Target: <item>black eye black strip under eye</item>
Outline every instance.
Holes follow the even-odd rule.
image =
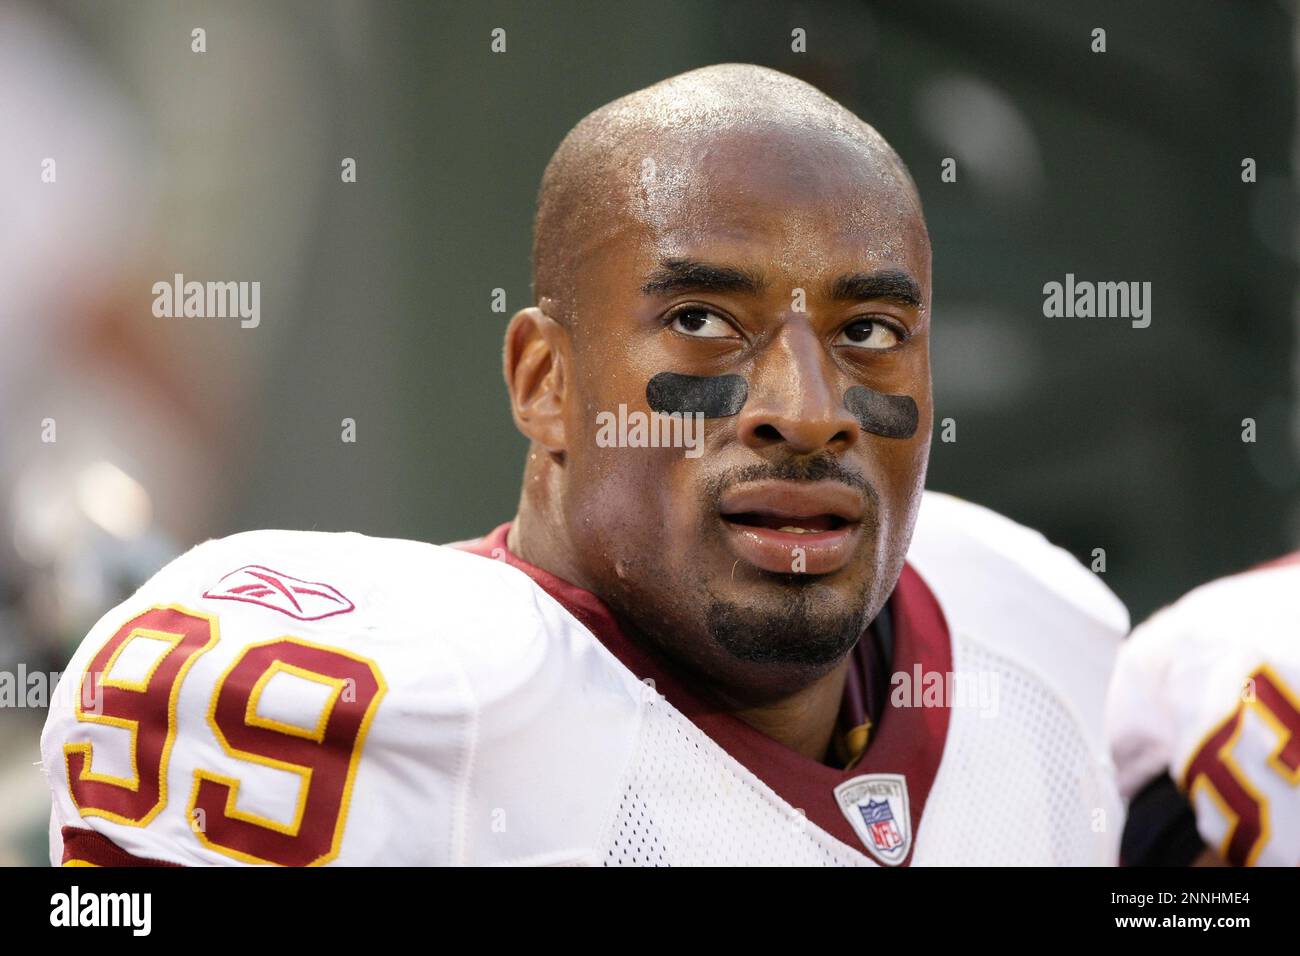
[[[646,391],[647,402],[654,411],[666,414],[702,414],[706,418],[730,417],[738,414],[748,398],[747,383],[743,377],[736,375],[710,376],[694,376],[670,372],[660,372],[649,381]],[[910,396],[880,393],[863,386],[852,386],[844,395],[845,406],[855,417],[865,431],[889,438],[911,438],[917,431],[919,415],[917,405]]]
[[[666,414],[678,413],[687,414],[702,413],[706,419],[738,415],[749,395],[746,380],[738,375],[706,376],[694,376],[670,372],[660,372],[650,379],[646,389],[646,401],[654,411]]]
[[[864,430],[887,438],[910,438],[916,433],[919,417],[917,404],[910,396],[880,393],[862,386],[852,386],[845,392],[844,401],[847,408],[859,422]]]

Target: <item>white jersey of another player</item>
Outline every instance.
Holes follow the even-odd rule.
[[[1300,558],[1295,557],[1198,587],[1136,629],[1119,654],[1108,710],[1108,730],[1124,797],[1130,799],[1167,773],[1190,802],[1201,839],[1227,861],[1237,865],[1300,865]]]
[[[1115,650],[1128,624],[1123,607],[1098,580],[1038,535],[972,504],[927,493],[903,577],[889,603],[892,659],[889,701],[860,757],[844,768],[809,760],[712,707],[628,640],[599,598],[521,561],[504,547],[506,526],[462,548],[314,532],[255,531],[202,544],[172,563],[96,625],[73,658],[41,745],[53,797],[51,860],[55,863],[276,864],[1110,864],[1116,857],[1122,812],[1101,730],[1104,691]]]

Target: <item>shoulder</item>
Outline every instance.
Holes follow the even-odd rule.
[[[203,543],[172,562],[92,628],[64,673],[68,690],[51,709],[41,743],[58,819],[68,826],[93,828],[133,855],[173,862],[374,863],[485,862],[572,854],[588,843],[597,805],[609,798],[607,776],[591,766],[617,768],[640,720],[640,687],[581,624],[522,573],[497,561],[430,544],[343,533],[255,531]],[[546,814],[558,821],[548,829],[493,829],[504,812]],[[553,792],[529,797],[526,777],[541,759],[553,771]],[[207,822],[200,833],[191,825],[197,810]]]
[[[1288,670],[1300,664],[1300,644],[1293,639],[1300,622],[1300,562],[1278,562],[1198,586],[1139,625],[1120,651],[1116,685],[1139,683],[1148,691],[1191,679],[1221,682],[1230,699],[1235,696],[1246,672],[1262,662],[1275,661]]]
[[[1300,561],[1282,560],[1202,584],[1158,611],[1134,630],[1125,653],[1139,653],[1174,640],[1204,644],[1233,645],[1248,644],[1280,631],[1290,631],[1300,620]]]
[[[1043,535],[988,509],[945,494],[925,492],[908,560],[934,593],[942,609],[955,645],[960,642],[1000,657],[1037,684],[1046,685],[1057,698],[1066,701],[1089,736],[1100,741],[1100,716],[1117,649],[1129,627],[1128,610],[1106,585],[1065,550],[1050,543]]]
[[[1102,581],[1065,550],[1049,542],[1042,534],[984,507],[947,494],[926,491],[923,500],[908,560],[920,569],[928,569],[945,590],[985,603],[1008,602],[1020,613],[1036,610],[1094,626],[1095,630],[1116,640],[1129,630],[1129,617],[1125,606]]]
[[[247,602],[281,610],[306,621],[365,608],[366,601],[339,602],[341,588],[346,584],[356,596],[381,595],[387,600],[400,597],[413,581],[421,582],[420,593],[434,593],[466,584],[511,585],[518,577],[498,562],[468,561],[462,551],[413,540],[374,537],[352,532],[254,530],[202,542],[169,563],[143,586],[142,592],[159,587],[199,590],[204,599],[235,600],[260,579],[273,593],[252,593]],[[310,576],[334,578],[327,591],[311,587]],[[265,578],[266,574],[282,577],[290,593]],[[313,606],[306,611],[298,606],[300,598]]]
[[[1277,686],[1281,701],[1300,701],[1300,643],[1294,639],[1300,624],[1300,562],[1284,560],[1200,585],[1138,625],[1120,651],[1112,685],[1107,718],[1110,736],[1126,793],[1167,771],[1178,775],[1206,733],[1241,706],[1244,690],[1255,681]]]
[[[488,560],[451,548],[412,540],[373,537],[352,532],[257,530],[201,543],[163,567],[126,604],[104,616],[87,641],[133,608],[175,604],[219,620],[225,641],[245,642],[249,635],[269,629],[297,635],[345,638],[350,646],[373,646],[387,652],[418,646],[417,662],[434,663],[442,652],[470,671],[487,665],[498,672],[510,660],[526,665],[532,645],[545,639],[552,625],[567,626],[554,603],[527,576],[501,562]],[[491,643],[481,639],[485,631],[493,634]]]

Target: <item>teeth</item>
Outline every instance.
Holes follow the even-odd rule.
[[[804,533],[810,533],[810,529],[792,526],[784,526],[778,529],[779,531],[803,534]]]

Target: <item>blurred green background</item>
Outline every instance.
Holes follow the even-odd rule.
[[[12,211],[0,269],[0,464],[4,471],[0,584],[0,667],[59,668],[91,622],[173,554],[204,538],[256,527],[314,528],[443,541],[477,536],[513,514],[525,445],[511,425],[498,365],[508,314],[528,304],[533,200],[544,164],[565,133],[592,108],[675,73],[714,62],[754,61],[808,80],[879,128],[910,165],[925,203],[934,249],[935,417],[957,420],[957,442],[933,445],[929,485],[992,507],[1043,532],[1087,562],[1104,547],[1106,579],[1138,620],[1196,584],[1295,548],[1300,537],[1297,382],[1295,7],[1271,0],[1124,2],[687,2],[633,3],[87,2],[0,2],[0,166],[0,205]],[[36,739],[43,713],[0,710],[0,800],[18,809],[0,828],[0,863],[43,860],[45,813]],[[153,317],[151,284],[180,272],[189,278],[261,280],[262,325]],[[1044,318],[1042,286],[1069,273],[1081,279],[1152,282],[1153,322]],[[140,520],[106,528],[87,499]],[[58,187],[38,181],[40,160],[58,157]],[[45,416],[59,421],[58,449],[39,442]],[[105,460],[130,483],[84,477]],[[940,182],[943,158],[958,159],[958,182]],[[340,182],[342,158],[357,159],[357,183]],[[343,418],[356,420],[356,444],[338,440]],[[1258,182],[1242,183],[1242,158],[1257,161]],[[495,27],[506,29],[506,53],[488,48]],[[206,30],[206,53],[191,52],[192,29]],[[806,30],[807,53],[791,52],[793,29]],[[1242,443],[1245,417],[1257,420],[1258,441]],[[506,290],[508,312],[490,310],[495,288]],[[1096,27],[1106,29],[1106,53],[1090,51]]]

